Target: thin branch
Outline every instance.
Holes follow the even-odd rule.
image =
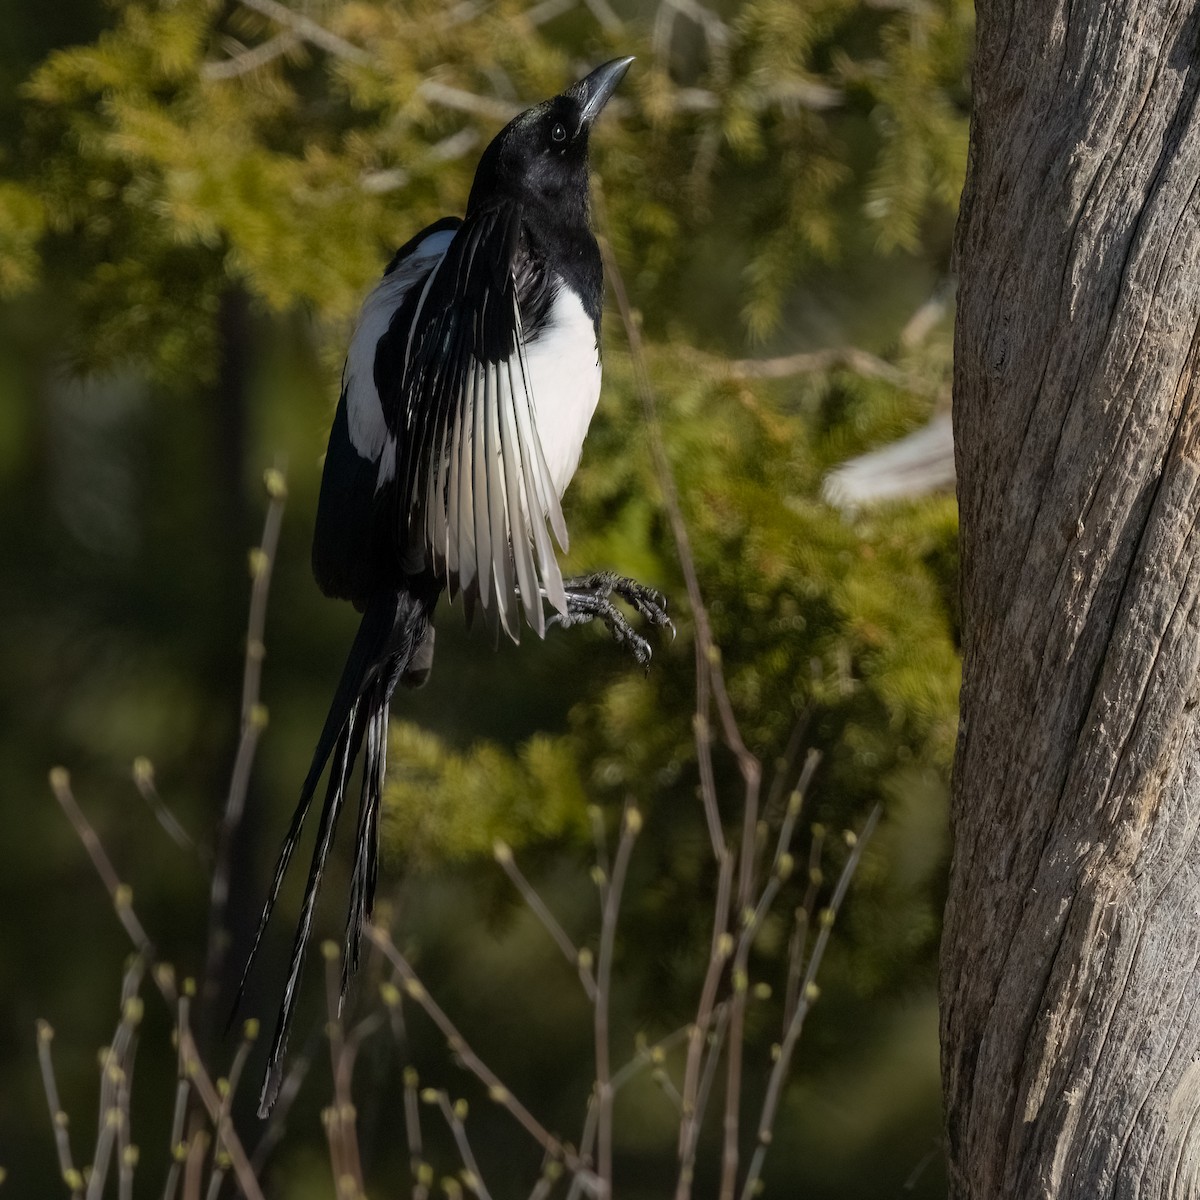
[[[226,922],[233,848],[242,821],[251,771],[259,739],[268,717],[260,701],[262,666],[265,655],[264,633],[271,578],[279,540],[287,494],[286,480],[280,465],[264,472],[264,484],[269,499],[260,545],[250,553],[251,589],[241,697],[241,732],[225,806],[217,832],[210,900],[206,960],[201,994],[203,1021],[210,1021],[210,1011],[220,992],[220,981],[229,945],[229,933]]]
[[[220,1097],[211,1079],[202,1066],[196,1045],[190,1031],[181,1027],[180,1040],[186,1051],[185,1063],[192,1085],[217,1133],[227,1149],[238,1185],[246,1200],[264,1200],[261,1188],[230,1118],[222,1115]]]
[[[575,8],[579,0],[542,0],[542,2],[525,11],[524,17],[533,27],[538,27]]]
[[[406,1134],[409,1151],[410,1168],[413,1179],[413,1200],[427,1200],[429,1184],[432,1178],[432,1171],[424,1161],[417,1090],[419,1079],[416,1069],[408,1065],[403,1071],[404,1095],[404,1115]]]
[[[243,1026],[243,1034],[226,1080],[218,1080],[218,1091],[221,1097],[221,1108],[218,1129],[230,1118],[234,1098],[243,1073],[244,1067],[257,1037],[260,1025],[256,1019],[248,1019]],[[217,1200],[226,1175],[230,1160],[228,1153],[224,1148],[220,1131],[213,1139],[212,1166],[206,1200]]]
[[[448,1095],[443,1089],[436,1092],[437,1103],[453,1136],[465,1169],[463,1180],[464,1186],[481,1200],[491,1200],[468,1139],[463,1118],[466,1112],[466,1102],[461,1100],[454,1104],[450,1102]]]
[[[577,970],[582,985],[589,999],[594,1002],[596,998],[596,985],[588,959],[573,943],[544,902],[517,866],[510,847],[504,842],[498,840],[494,846],[494,857],[570,964]]]
[[[274,0],[239,0],[243,5],[269,18],[298,36],[336,57],[367,68],[375,64],[374,56],[333,33],[320,24]]]
[[[155,955],[154,947],[132,908],[132,890],[121,882],[94,829],[79,807],[71,790],[69,773],[65,768],[56,767],[49,772],[49,781],[55,796],[87,852],[113,903],[117,916],[138,953],[148,962],[154,961]]]
[[[399,950],[385,930],[371,923],[365,928],[366,935],[393,965],[404,984],[404,989],[434,1023],[464,1066],[487,1087],[491,1099],[505,1109],[550,1156],[565,1163],[573,1172],[587,1171],[576,1154],[547,1130],[509,1090],[469,1045],[444,1011],[430,995],[403,954]]]
[[[612,1127],[614,1090],[611,1081],[609,1013],[611,990],[611,976],[616,930],[622,893],[633,845],[642,826],[642,814],[632,803],[628,803],[623,814],[621,834],[614,860],[612,876],[604,894],[594,1007],[594,1031],[596,1066],[597,1126],[597,1169],[603,1198],[612,1196]]]
[[[815,981],[836,919],[863,852],[877,825],[881,814],[881,806],[875,805],[858,836],[850,835],[851,851],[843,868],[828,906],[821,914],[818,933],[811,952],[795,1010],[772,1068],[757,1130],[758,1143],[750,1164],[741,1193],[741,1200],[750,1200],[756,1193],[767,1151],[771,1142],[775,1116],[794,1049],[800,1035],[806,1015],[819,994]]]
[[[128,1141],[128,1088],[136,1042],[136,1031],[141,1019],[142,1007],[138,992],[144,969],[144,960],[135,955],[126,970],[122,985],[119,1022],[111,1044],[101,1052],[101,1084],[98,1111],[99,1126],[95,1154],[88,1181],[87,1200],[99,1200],[105,1190],[114,1144],[117,1148],[118,1189],[129,1190],[132,1181],[123,1179],[125,1172],[121,1149]]]
[[[163,1192],[163,1200],[174,1200],[188,1151],[184,1138],[185,1123],[187,1115],[189,1091],[188,1046],[188,1026],[191,998],[187,985],[179,998],[176,1014],[177,1044],[177,1080],[169,1148],[171,1162]]]
[[[79,808],[70,789],[69,773],[59,766],[50,772],[50,782],[56,797],[84,846],[113,902],[118,917],[139,954],[147,964],[155,964],[152,976],[160,993],[175,1016],[181,1061],[187,1078],[195,1089],[229,1151],[235,1174],[246,1200],[262,1200],[261,1189],[231,1122],[221,1120],[220,1101],[216,1090],[201,1061],[187,1024],[188,990],[181,997],[176,990],[174,972],[169,964],[155,962],[153,945],[133,910],[131,889],[121,882],[96,833]],[[182,1123],[177,1136],[182,1136]]]
[[[50,1112],[51,1123],[53,1127],[61,1177],[70,1192],[71,1200],[83,1200],[83,1176],[73,1165],[69,1135],[69,1119],[61,1104],[52,1062],[51,1047],[55,1032],[46,1020],[38,1020],[37,1025],[37,1050],[44,1088]]]
[[[287,53],[299,44],[295,34],[289,31],[278,34],[257,46],[232,55],[225,59],[203,63],[200,69],[201,78],[211,80],[221,80],[239,77],[252,72]]]
[[[806,892],[801,906],[796,909],[793,934],[789,944],[788,957],[788,966],[783,1013],[783,1034],[787,1031],[799,1001],[801,977],[804,966],[804,950],[819,890],[823,882],[823,873],[820,865],[826,831],[822,825],[814,824],[810,831],[811,837]]]
[[[733,937],[728,931],[729,909],[732,886],[733,860],[728,850],[719,863],[717,896],[709,958],[695,1022],[689,1031],[689,1041],[682,1101],[682,1115],[679,1139],[680,1172],[677,1185],[676,1200],[686,1200],[690,1194],[691,1176],[698,1147],[702,1113],[699,1101],[704,1050],[716,1005],[716,994],[724,967],[733,951]]]
[[[847,369],[865,377],[881,379],[900,387],[920,391],[916,380],[886,360],[856,347],[833,347],[819,350],[763,359],[729,360],[713,368],[736,380],[779,379],[808,374],[824,373],[837,368]]]
[[[357,1117],[351,1089],[354,1062],[358,1042],[347,1043],[341,1017],[340,976],[339,968],[340,950],[335,942],[327,940],[321,946],[326,966],[327,1035],[333,1083],[333,1101],[322,1114],[328,1140],[336,1194],[358,1198],[364,1196],[365,1190],[357,1133]]]
[[[713,637],[709,616],[702,597],[695,560],[677,489],[663,440],[655,392],[650,378],[641,335],[630,304],[622,275],[612,250],[610,238],[601,239],[601,250],[607,276],[621,317],[634,369],[636,387],[643,406],[650,449],[685,583],[698,641],[703,654],[703,666],[711,675],[713,693],[726,743],[738,759],[739,768],[746,779],[760,772],[758,761],[746,747],[741,737],[725,685],[720,651]],[[606,210],[601,187],[594,185],[594,196],[601,227],[606,225]]]
[[[203,862],[207,857],[206,851],[200,847],[170,810],[157,790],[153,763],[146,757],[140,756],[133,761],[132,777],[137,789],[155,816],[156,820],[172,840],[182,849],[188,850]]]

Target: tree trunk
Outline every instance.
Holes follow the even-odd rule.
[[[1200,531],[1200,421],[1197,410],[1200,322],[1200,8],[1187,0],[980,0],[971,154],[957,237],[960,279],[955,371],[955,427],[961,520],[964,674],[953,800],[954,854],[941,955],[943,1073],[952,1197],[1160,1198],[1200,1196]]]

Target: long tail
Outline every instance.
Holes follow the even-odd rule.
[[[284,1060],[321,879],[359,751],[366,744],[342,976],[342,996],[357,965],[363,925],[370,916],[376,883],[378,822],[385,769],[387,723],[391,698],[396,685],[422,643],[427,623],[426,614],[405,594],[376,597],[368,604],[336,690],[291,822],[280,849],[270,889],[233,1006],[236,1013],[326,762],[332,761],[313,854],[258,1107],[260,1118],[269,1115],[282,1084]]]

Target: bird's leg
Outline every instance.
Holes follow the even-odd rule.
[[[657,627],[668,627],[674,634],[674,626],[668,615],[666,598],[657,590],[606,570],[563,580],[567,603],[567,613],[557,615],[553,620],[565,627],[586,623],[596,618],[602,620],[619,645],[628,645],[638,664],[648,667],[652,653],[649,643],[633,630],[626,618],[611,600],[612,595],[620,597],[651,624]]]

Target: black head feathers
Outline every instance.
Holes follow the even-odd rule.
[[[551,203],[558,209],[586,214],[588,181],[588,138],[592,126],[634,59],[627,56],[602,65],[558,95],[519,114],[499,133],[481,157],[468,205],[468,214],[496,203],[513,202],[534,206]]]

